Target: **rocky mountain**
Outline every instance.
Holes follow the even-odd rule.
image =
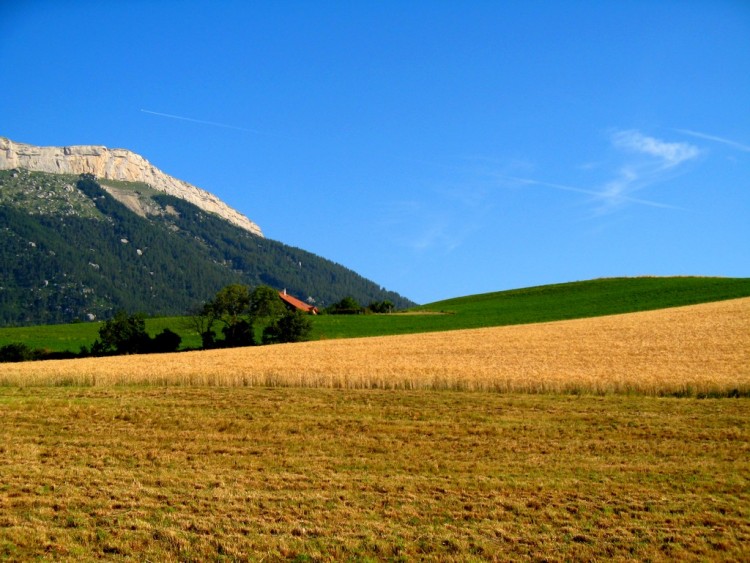
[[[0,170],[20,169],[58,174],[90,174],[101,180],[108,180],[143,183],[160,192],[177,197],[193,204],[203,210],[215,214],[255,235],[262,236],[261,228],[243,215],[226,204],[213,194],[170,176],[157,168],[141,156],[125,149],[112,149],[102,146],[74,146],[60,147],[48,146],[44,147],[15,142],[0,136]]]
[[[0,326],[39,324],[108,319],[119,309],[155,315],[183,315],[198,306],[227,284],[269,285],[322,308],[350,295],[362,304],[389,299],[398,307],[408,307],[414,303],[396,293],[387,290],[344,267],[306,251],[265,238],[256,225],[208,193],[163,174],[135,154],[124,151],[122,159],[103,147],[81,149],[74,159],[65,154],[66,150],[31,147],[5,141],[0,166],[0,181]],[[56,172],[30,170],[24,166],[56,168]],[[127,162],[142,164],[128,168]]]

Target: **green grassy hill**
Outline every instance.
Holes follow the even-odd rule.
[[[324,339],[403,334],[553,321],[659,309],[750,296],[750,278],[663,277],[601,279],[543,286],[455,298],[414,308],[407,312],[384,315],[323,315],[313,318],[313,339]],[[82,345],[90,345],[98,334],[99,323],[75,323],[77,324],[15,328],[0,328],[0,346],[13,342],[22,342],[34,348],[45,348],[56,351],[69,350],[77,351]],[[167,327],[183,335],[183,347],[198,347],[201,339],[188,329],[183,317],[147,319],[147,329],[153,336]]]
[[[639,277],[635,278],[609,278],[542,286],[449,299],[420,307],[414,310],[454,312],[473,326],[490,326],[542,322],[652,310],[750,296],[750,278],[678,277]]]
[[[549,285],[455,298],[413,308],[406,314],[362,316],[329,316],[316,319],[313,336],[320,338],[337,338],[425,332],[544,322],[644,311],[750,296],[750,278],[670,277],[640,277],[636,278],[613,278]]]

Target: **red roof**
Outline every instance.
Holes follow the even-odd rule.
[[[280,298],[287,303],[300,310],[308,313],[317,314],[318,311],[316,307],[310,305],[284,292],[279,291]]]

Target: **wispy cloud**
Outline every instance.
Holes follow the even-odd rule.
[[[615,147],[629,151],[650,156],[660,161],[665,168],[670,168],[678,165],[699,155],[701,151],[696,147],[687,143],[675,142],[666,142],[643,134],[636,130],[617,131],[611,139]]]
[[[663,182],[676,173],[679,166],[700,156],[702,151],[692,144],[681,142],[669,142],[644,134],[637,130],[615,131],[611,137],[612,146],[622,155],[622,162],[617,169],[613,171],[613,177],[604,183],[598,191],[602,204],[597,212],[604,213],[613,211],[625,203],[634,203],[671,209],[681,209],[678,207],[632,196],[636,192]]]
[[[483,185],[466,180],[456,184],[431,186],[425,189],[417,189],[411,194],[413,199],[389,201],[384,205],[381,221],[383,232],[398,244],[416,253],[449,253],[459,248],[479,230],[484,226],[484,219],[490,208],[487,199],[490,190]]]
[[[681,207],[644,198],[633,196],[636,192],[664,181],[676,172],[681,165],[698,157],[702,153],[698,147],[685,142],[669,142],[646,135],[637,130],[623,130],[614,132],[610,137],[611,146],[616,149],[619,164],[610,170],[608,179],[600,181],[589,188],[562,183],[549,182],[523,177],[505,176],[507,180],[525,185],[533,185],[587,195],[596,206],[595,211],[597,215],[613,212],[625,204],[636,204],[659,208],[681,210]],[[580,168],[585,172],[596,169],[604,169],[604,165]]]
[[[423,200],[402,200],[389,203],[382,221],[385,233],[400,245],[419,253],[430,250],[441,249],[448,252],[460,245],[460,240],[456,238],[456,234],[450,227],[451,221],[449,215],[444,211],[438,210]]]
[[[441,248],[447,252],[451,251],[459,246],[461,242],[452,232],[444,219],[437,219],[433,224],[425,225],[422,230],[406,242],[407,246],[411,247],[414,251],[423,251],[434,248]]]
[[[716,142],[727,145],[738,150],[745,152],[750,152],[750,146],[736,141],[717,136],[686,129],[675,129],[676,132],[702,139]]]

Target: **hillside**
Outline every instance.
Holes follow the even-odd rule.
[[[472,327],[535,323],[660,309],[750,296],[750,278],[686,277],[646,277],[606,278],[541,286],[448,299],[414,308],[418,311],[450,313],[470,321]]]
[[[261,237],[181,198],[158,191],[146,184],[96,179],[92,176],[62,175],[16,169],[0,171],[0,291],[0,326],[47,324],[109,318],[115,310],[142,311],[152,315],[183,315],[229,283],[266,284],[324,306],[350,294],[362,303],[390,299],[400,308],[414,304],[407,299],[388,291],[348,269],[306,251]]]
[[[316,319],[314,326],[314,338],[339,338],[427,332],[535,323],[645,311],[750,296],[750,278],[668,277],[639,277],[602,279],[549,285],[461,297],[415,307],[406,313],[387,316],[329,316]]]
[[[524,324],[601,316],[652,310],[719,301],[750,296],[750,278],[667,277],[663,278],[612,278],[559,284],[462,297],[413,308],[407,312],[384,315],[323,315],[313,318],[312,340],[320,340],[420,333]],[[22,342],[33,348],[45,348],[56,351],[77,350],[82,346],[91,344],[97,335],[98,323],[80,323],[75,325],[8,328],[0,329],[0,346],[13,342]],[[185,347],[200,346],[200,337],[186,329],[182,319],[147,319],[147,329],[153,336],[166,327],[180,332]]]
[[[0,364],[0,384],[17,386],[32,385],[130,385],[134,384],[247,386],[458,390],[548,393],[641,394],[659,396],[750,396],[750,297],[667,309],[555,322],[408,335],[309,342],[287,345],[261,346],[160,355],[125,356],[35,363]]]

